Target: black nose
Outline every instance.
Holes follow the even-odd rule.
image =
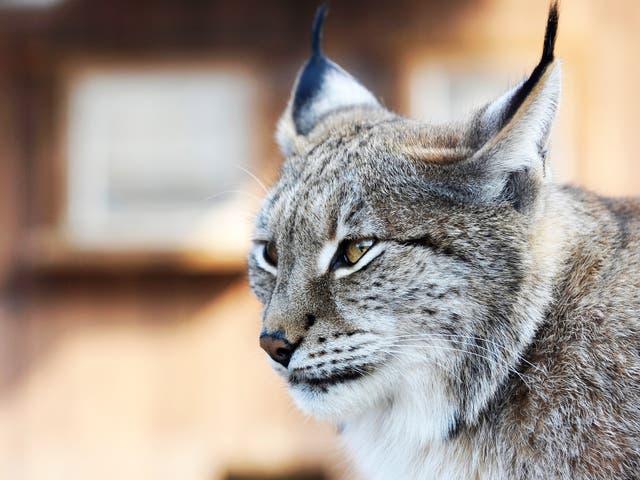
[[[285,367],[287,367],[296,348],[296,346],[290,343],[286,338],[283,332],[279,331],[271,334],[267,333],[262,333],[260,337],[260,347],[265,350],[273,360],[279,363]]]

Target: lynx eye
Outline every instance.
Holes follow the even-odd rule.
[[[358,262],[375,243],[374,239],[361,239],[359,240],[351,241],[345,245],[344,250],[343,259],[344,263],[350,266]]]
[[[267,242],[264,244],[263,255],[266,262],[273,266],[277,266],[278,259],[278,255],[275,243],[271,242]]]

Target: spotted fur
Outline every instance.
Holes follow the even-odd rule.
[[[556,4],[552,4],[542,58],[530,77],[510,92],[455,125],[435,126],[409,120],[386,110],[355,79],[324,57],[318,46],[324,11],[317,18],[313,58],[302,70],[277,134],[286,158],[279,181],[270,192],[256,220],[254,249],[249,257],[251,286],[263,305],[264,334],[280,334],[296,347],[287,368],[272,361],[302,411],[336,424],[365,479],[636,479],[640,470],[640,202],[634,199],[616,200],[552,183],[545,160],[547,139],[560,94],[560,67],[553,54],[558,17]],[[332,260],[346,240],[376,238],[376,244],[353,266],[333,268]],[[273,241],[278,253],[277,265],[269,265],[264,256],[264,243]]]

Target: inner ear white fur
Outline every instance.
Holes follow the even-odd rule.
[[[489,131],[499,128],[479,150],[471,157],[470,162],[483,162],[482,171],[491,179],[485,186],[485,194],[490,197],[499,195],[509,174],[518,171],[528,171],[540,177],[544,174],[541,153],[545,149],[560,99],[561,89],[561,67],[559,61],[554,61],[545,71],[536,85],[508,122],[499,129],[500,119],[517,92],[517,88],[504,95],[487,107],[480,119],[484,129]]]
[[[322,79],[321,87],[314,98],[301,112],[297,121],[300,125],[303,131],[313,128],[313,126],[330,112],[345,108],[357,106],[380,106],[372,93],[363,86],[354,78],[340,67],[333,62],[329,62],[332,68],[328,68]]]
[[[526,80],[522,80],[518,85],[489,104],[483,113],[481,119],[482,128],[491,131],[498,131],[501,127],[501,121],[504,113],[513,100],[516,94],[524,84]]]
[[[474,155],[479,157],[489,149],[494,149],[499,146],[500,154],[491,165],[499,171],[506,170],[515,171],[529,166],[530,156],[521,153],[532,151],[534,157],[539,157],[539,147],[546,145],[552,124],[559,104],[561,89],[561,67],[559,61],[555,61],[547,69],[532,92],[528,96],[512,118]],[[500,109],[504,109],[515,92],[510,92],[491,105],[486,109],[487,120],[494,121]]]

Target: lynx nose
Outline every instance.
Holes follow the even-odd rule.
[[[296,348],[296,345],[291,344],[285,337],[284,333],[280,331],[270,334],[265,332],[260,335],[260,347],[265,350],[273,360],[287,368],[291,358]]]

